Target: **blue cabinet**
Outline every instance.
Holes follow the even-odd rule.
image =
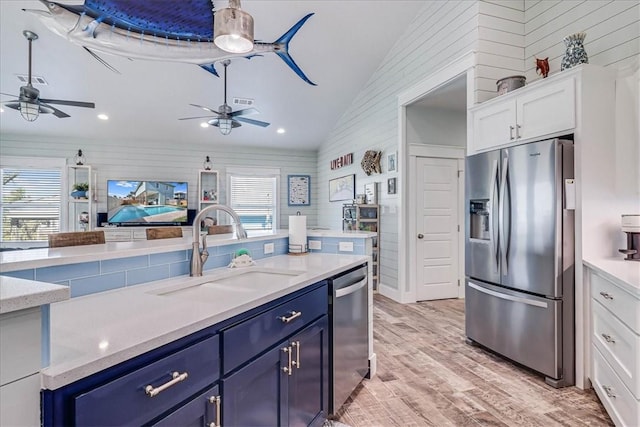
[[[252,426],[257,427],[290,426],[321,426],[327,416],[328,399],[328,317],[324,315],[288,340],[282,341],[270,350],[222,380],[223,399],[223,426],[228,427]]]
[[[329,353],[328,308],[328,286],[324,281],[254,309],[83,379],[57,390],[42,392],[43,426],[104,426],[127,425],[187,426],[314,426],[322,424],[328,412]]]

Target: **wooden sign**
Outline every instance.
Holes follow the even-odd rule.
[[[332,170],[341,168],[341,167],[349,165],[353,163],[353,153],[349,153],[331,161],[330,163],[331,169]]]

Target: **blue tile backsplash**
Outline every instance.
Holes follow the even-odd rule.
[[[71,298],[149,282],[189,274],[191,250],[181,250],[162,253],[81,263],[14,271],[0,274],[14,277],[66,285],[71,287]],[[203,268],[209,270],[227,266],[231,261],[233,253],[241,249],[247,249],[254,259],[283,255],[288,253],[288,237],[273,240],[238,243],[207,248],[210,255]],[[310,251],[316,253],[324,253],[366,255],[365,238],[354,238],[310,237],[310,239],[321,242],[322,249]],[[345,252],[338,250],[340,242],[353,242],[353,251]],[[265,243],[274,243],[274,253],[265,255],[263,249]]]

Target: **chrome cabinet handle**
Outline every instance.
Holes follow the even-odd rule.
[[[297,311],[293,310],[289,312],[289,316],[279,316],[278,319],[282,321],[284,323],[289,323],[302,315],[302,311]]]
[[[296,341],[292,342],[291,346],[296,348],[296,359],[293,363],[294,367],[295,365],[297,369],[300,369],[300,343],[299,341]]]
[[[607,343],[612,343],[612,344],[616,342],[614,338],[610,335],[603,333],[601,335]]]
[[[177,372],[172,372],[172,379],[166,383],[156,388],[151,385],[147,385],[145,388],[145,392],[149,397],[153,397],[157,395],[168,388],[180,382],[185,380],[188,376],[187,371],[181,374]]]
[[[606,393],[608,397],[616,399],[614,398],[618,397],[613,393],[612,388],[611,386],[602,385],[602,387]]]
[[[288,359],[288,366],[283,367],[282,369],[287,375],[291,376],[292,374],[292,349],[289,345],[289,347],[282,348],[283,352],[287,353]]]
[[[221,425],[221,400],[220,396],[210,396],[209,399],[209,403],[216,405],[216,413],[215,411],[216,416],[215,421],[208,424],[208,427],[220,427]]]
[[[419,239],[423,239],[424,237],[424,235],[422,234],[418,234],[417,237]]]
[[[521,126],[517,124],[516,125],[516,139],[522,138],[521,137],[521,136],[519,132],[519,131],[521,128]]]
[[[604,291],[601,291],[600,294],[602,296],[606,299],[612,300],[615,298],[612,295]]]
[[[514,140],[515,139],[513,135],[514,127],[515,126],[509,126],[510,132],[510,140]]]

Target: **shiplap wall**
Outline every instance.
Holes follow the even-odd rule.
[[[407,144],[423,144],[445,146],[453,146],[466,147],[466,111],[458,111],[434,108],[432,107],[419,107],[409,106],[406,110],[406,123],[407,121],[406,138]]]
[[[362,193],[365,183],[380,182],[379,202],[381,206],[380,273],[380,283],[398,289],[398,221],[399,195],[387,195],[387,179],[398,176],[396,172],[388,173],[386,166],[386,155],[398,150],[398,114],[397,95],[421,81],[427,76],[466,53],[476,48],[478,21],[478,3],[470,1],[428,1],[405,31],[400,41],[395,44],[377,70],[364,85],[359,94],[341,118],[318,153],[318,178],[321,183],[346,174],[356,174],[356,193]],[[318,192],[320,197],[318,219],[320,225],[335,228],[341,228],[341,207],[343,202],[328,202],[328,187],[322,184]],[[369,149],[383,151],[382,173],[368,176],[363,172],[360,163],[364,152]],[[351,152],[354,154],[354,165],[336,170],[330,170],[330,160]],[[399,168],[405,167],[402,159],[398,159]]]
[[[198,173],[201,169],[206,156],[209,155],[213,163],[213,169],[219,171],[220,199],[221,203],[226,203],[226,167],[280,168],[280,227],[288,228],[288,215],[293,215],[298,211],[307,216],[307,224],[317,225],[317,154],[313,151],[306,151],[265,149],[252,147],[240,149],[228,146],[216,146],[206,150],[196,144],[192,148],[187,141],[174,145],[162,144],[146,141],[82,141],[27,139],[23,136],[12,136],[2,135],[0,142],[0,150],[3,156],[48,157],[66,157],[71,163],[78,148],[82,148],[86,158],[86,164],[90,164],[97,174],[97,212],[106,212],[106,180],[114,179],[187,181],[189,185],[188,208],[197,209]],[[312,200],[310,207],[287,207],[287,174],[302,174],[311,176],[311,190]]]
[[[565,52],[565,46],[562,40],[565,36],[579,32],[587,32],[584,44],[590,63],[606,67],[610,66],[621,68],[637,61],[640,54],[640,3],[636,0],[589,0],[577,1],[569,0],[555,1],[547,0],[541,1],[525,0],[525,65],[524,71],[528,82],[539,78],[535,72],[535,58],[549,58],[551,73],[559,71],[562,58]]]

